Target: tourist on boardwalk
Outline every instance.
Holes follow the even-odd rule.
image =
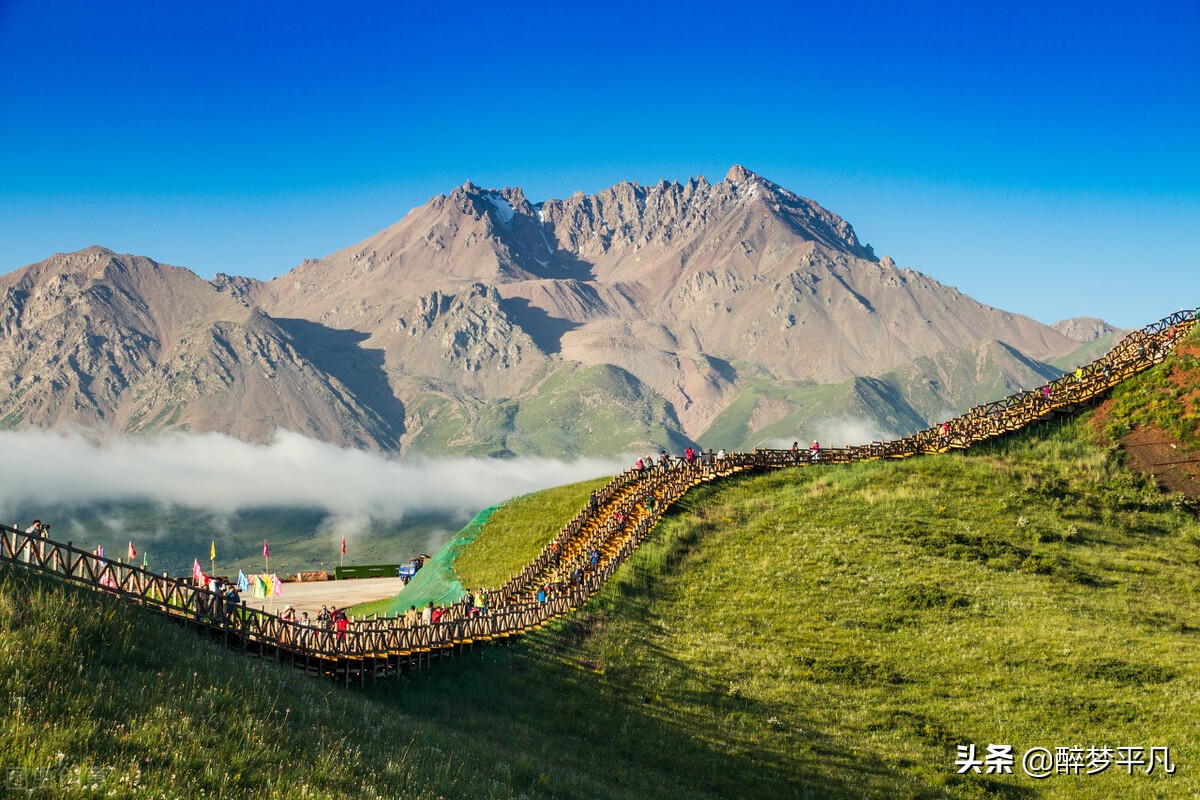
[[[723,448],[718,451],[716,456],[717,460],[724,460],[727,456],[726,452]],[[798,449],[795,456],[795,463],[799,463]],[[794,446],[795,449],[795,443]]]
[[[432,623],[433,619],[434,604],[431,600],[422,610],[421,619],[422,624],[428,625]]]
[[[327,606],[323,605],[321,610],[318,614],[316,620],[318,626],[324,629],[329,629],[332,619],[331,613]]]
[[[589,561],[592,568],[594,570],[598,567],[600,559],[600,551],[597,549],[592,549],[589,554]]]
[[[415,606],[416,605],[411,605],[409,610],[405,612],[404,619],[404,624],[408,627],[414,627],[419,623],[420,615]]]
[[[487,603],[486,590],[480,588],[475,596],[475,613],[481,615],[486,613],[487,607]]]
[[[546,586],[542,586],[538,591],[536,597],[538,604],[545,604],[547,597],[547,590]]]
[[[820,458],[820,446],[818,441],[814,440],[810,448],[811,452],[810,460],[814,463],[818,462]]]
[[[798,441],[794,441],[790,451],[793,464],[800,464],[800,452],[798,448]],[[722,449],[722,453],[724,452]]]
[[[590,494],[588,503],[589,509],[592,514],[596,514],[599,504],[598,496],[594,490]]]
[[[437,624],[442,620],[447,612],[446,608],[440,606],[432,609],[430,624]]]
[[[344,644],[349,623],[348,618],[344,610],[337,612],[336,617],[335,624],[337,632],[337,638],[339,646]]]
[[[47,536],[49,525],[44,525],[39,519],[35,519],[32,523],[24,532],[39,539],[43,539]],[[39,558],[44,557],[44,550],[41,542],[31,543],[29,550],[26,551],[25,559],[25,563],[29,563],[31,555],[36,547]]]
[[[233,617],[237,609],[241,602],[240,593],[237,586],[232,584],[225,594],[225,608],[227,617]]]
[[[303,612],[300,617],[298,624],[298,644],[301,646],[307,646],[311,623],[309,616],[307,612]]]
[[[281,638],[284,643],[292,643],[295,638],[295,631],[296,613],[294,607],[287,605],[280,614],[282,624]]]

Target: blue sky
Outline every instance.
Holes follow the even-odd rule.
[[[222,2],[67,3],[50,0],[0,0],[0,272],[94,243],[187,267],[206,277],[219,271],[265,278],[357,242],[468,179],[486,186],[521,185],[533,201],[599,189],[625,179],[648,183],[703,174],[717,181],[738,162],[844,216],[875,249],[988,303],[1047,321],[1084,314],[1135,327],[1200,300],[1200,5],[1194,0],[1127,2],[866,2],[612,3]]]

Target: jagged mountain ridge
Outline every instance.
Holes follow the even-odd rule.
[[[115,322],[104,328],[104,310],[81,305],[70,329],[80,344],[61,353],[45,343],[72,339],[38,332],[37,313],[4,324],[15,349],[3,374],[18,375],[16,365],[96,362],[72,382],[66,370],[55,394],[71,394],[70,408],[38,405],[15,382],[0,403],[8,424],[50,425],[66,420],[122,430],[182,426],[260,439],[271,425],[293,428],[330,441],[385,449],[460,450],[505,454],[560,446],[565,437],[531,435],[528,425],[567,427],[568,421],[543,412],[539,395],[614,393],[625,417],[641,421],[641,436],[629,429],[610,448],[698,440],[749,387],[836,384],[862,376],[883,376],[923,358],[926,370],[945,353],[979,342],[997,342],[1033,363],[1067,357],[1080,343],[1030,319],[988,307],[926,276],[877,257],[842,218],[739,166],[717,185],[700,178],[645,187],[627,181],[600,192],[532,205],[519,188],[488,190],[469,183],[436,198],[361,243],[300,266],[269,282],[219,274],[209,285],[189,273],[96,249],[53,258],[2,278],[0,287],[49,284],[72,271],[71,260],[105,256],[154,276],[110,296]],[[749,418],[768,424],[800,423],[793,410],[772,401]],[[892,423],[911,427],[915,414],[893,409]],[[182,338],[184,318],[209,339]],[[585,430],[579,442],[603,443],[603,430]],[[189,390],[177,380],[195,362]],[[236,324],[239,339],[216,322]],[[46,349],[31,356],[31,341]],[[86,338],[94,323],[103,333]],[[95,397],[92,384],[109,387]]]
[[[402,400],[414,399],[403,376],[415,374],[468,385],[480,398],[503,399],[556,358],[588,365],[611,364],[627,371],[673,406],[688,437],[699,436],[736,392],[740,375],[764,373],[775,380],[833,382],[876,373],[977,340],[1001,340],[1039,361],[1074,349],[1070,339],[1029,319],[987,307],[915,271],[899,269],[859,242],[851,226],[838,216],[740,167],[715,186],[702,178],[647,187],[625,182],[597,193],[531,205],[520,189],[484,190],[469,183],[415,210],[401,221],[361,243],[257,286],[251,297],[273,316],[298,316],[369,334],[363,345],[379,347]],[[452,357],[451,340],[481,342],[481,331],[511,324],[530,336],[503,352],[493,342],[470,359]],[[496,297],[467,314],[456,308],[440,312],[440,331],[428,342],[429,308],[473,293],[476,282],[495,288]],[[498,368],[485,373],[476,367],[482,355],[490,355]]]
[[[138,431],[182,427],[203,431],[217,430],[252,441],[266,441],[281,427],[357,446],[369,446],[385,433],[379,417],[356,401],[350,390],[300,356],[287,334],[257,308],[238,302],[187,270],[94,247],[70,254],[60,254],[18,272],[1,276],[0,363],[3,421],[8,428],[24,424],[48,427],[67,422],[98,430]]]

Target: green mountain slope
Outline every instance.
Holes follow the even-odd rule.
[[[947,350],[932,357],[918,359],[883,376],[883,380],[896,390],[926,422],[923,427],[962,412],[974,405],[999,399],[1019,391],[1039,386],[1061,375],[1063,371],[1027,357],[1002,342],[990,341]]]
[[[706,449],[751,450],[757,447],[787,446],[791,441],[819,439],[837,445],[910,433],[926,426],[924,420],[891,385],[875,378],[854,378],[837,385],[820,385],[808,383],[786,389],[761,380],[740,393],[698,440]]]
[[[606,364],[587,367],[571,362],[550,373],[533,391],[520,398],[492,404],[466,400],[428,389],[407,404],[409,416],[421,424],[411,446],[418,452],[486,456],[536,455],[554,454],[561,458],[617,454],[665,446],[675,452],[689,445],[671,406],[625,370]]]

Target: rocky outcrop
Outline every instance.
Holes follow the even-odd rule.
[[[1054,323],[1051,327],[1063,335],[1075,341],[1085,343],[1097,341],[1109,335],[1128,333],[1126,329],[1117,328],[1100,319],[1089,317],[1076,317]]]
[[[55,257],[0,278],[0,296],[4,297],[3,339],[0,343],[0,407],[5,425],[50,427],[69,425],[87,429],[147,432],[170,429],[223,432],[253,441],[266,441],[281,427],[344,445],[397,450],[400,431],[393,430],[335,379],[314,366],[294,346],[289,336],[263,313],[221,292],[186,270],[96,247]]]

